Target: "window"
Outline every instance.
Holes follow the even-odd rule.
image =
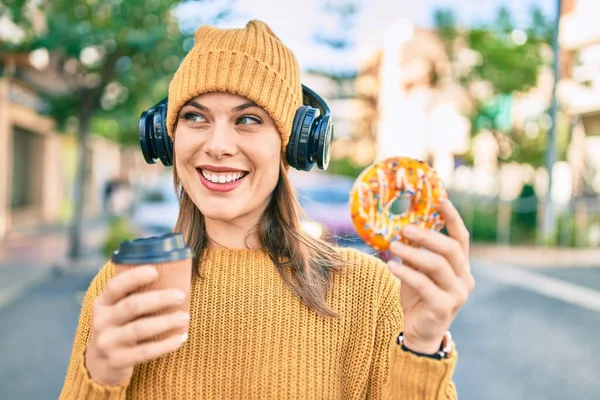
[[[33,153],[35,141],[35,134],[31,132],[21,129],[15,127],[13,133],[12,158],[12,172],[11,205],[12,208],[20,208],[30,206],[33,202],[34,196],[33,179],[37,164]]]

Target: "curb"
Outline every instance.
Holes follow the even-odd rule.
[[[32,289],[51,279],[69,275],[93,275],[102,268],[106,260],[98,255],[83,257],[78,261],[52,265],[46,268],[41,268],[29,276],[20,280],[12,280],[11,285],[5,288],[0,288],[0,312],[12,305],[26,294]]]
[[[41,270],[32,276],[18,282],[14,282],[10,287],[4,289],[0,289],[0,312],[11,305],[25,294],[29,289],[38,285],[47,280],[50,276],[49,270]]]
[[[21,259],[11,262],[10,257],[5,262],[0,257],[0,284],[0,300],[0,312],[8,307],[36,286],[50,279],[57,278],[69,274],[89,274],[100,269],[107,262],[98,252],[98,242],[104,234],[107,222],[102,218],[95,218],[85,222],[86,237],[82,244],[83,253],[78,261],[71,261],[65,255],[67,250],[62,248],[65,243],[59,243],[60,248],[55,248],[55,243],[50,246],[58,251],[58,255],[45,259],[38,259],[36,267],[30,267],[30,263]],[[36,230],[29,230],[25,229],[13,232],[12,239],[29,238],[33,240],[45,240],[49,238],[58,236],[65,237],[67,233],[64,225],[56,224],[51,226],[44,226]]]
[[[472,261],[482,261],[488,263],[495,263],[530,268],[593,268],[600,267],[600,248],[587,248],[583,249],[561,248],[551,248],[520,246],[492,246],[472,245],[470,255]]]

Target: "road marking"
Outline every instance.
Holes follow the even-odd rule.
[[[479,264],[478,272],[496,281],[511,285],[516,286],[574,305],[594,311],[600,312],[600,291],[572,283],[563,280],[524,270],[520,268],[503,265],[491,265]]]

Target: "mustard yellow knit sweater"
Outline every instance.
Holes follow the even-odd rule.
[[[60,399],[84,400],[107,399],[244,399],[364,399],[439,400],[456,399],[457,395],[451,379],[457,356],[441,361],[421,357],[402,351],[395,341],[404,326],[399,294],[399,284],[380,260],[351,249],[339,249],[348,264],[347,271],[335,277],[327,303],[339,314],[339,318],[323,318],[303,305],[283,283],[267,253],[261,250],[241,250],[211,249],[203,266],[203,279],[194,278],[192,287],[190,333],[188,341],[177,351],[150,362],[135,367],[131,380],[119,386],[104,387],[91,380],[84,364],[84,354],[90,331],[93,301],[114,274],[114,267],[109,263],[100,271],[91,284],[84,299],[70,362]]]

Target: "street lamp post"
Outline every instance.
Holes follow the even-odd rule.
[[[542,223],[542,243],[546,246],[553,243],[556,230],[556,221],[552,197],[553,169],[557,156],[556,134],[557,118],[557,110],[558,106],[556,92],[557,87],[560,76],[559,71],[560,52],[559,43],[559,31],[561,12],[561,6],[562,0],[556,0],[556,14],[555,27],[553,35],[553,69],[554,81],[552,91],[550,114],[552,122],[548,134],[548,138],[545,161],[548,174],[548,185]]]

